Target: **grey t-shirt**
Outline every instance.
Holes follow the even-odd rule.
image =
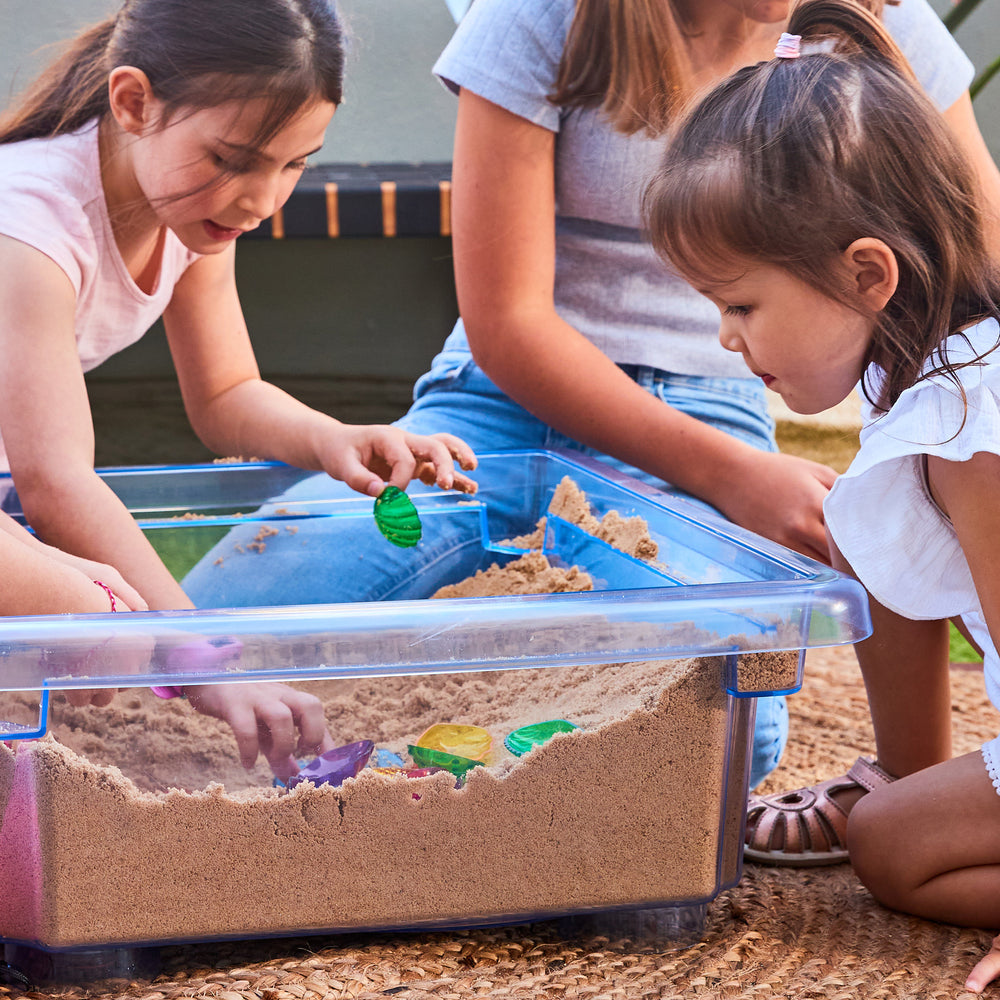
[[[556,214],[555,306],[559,314],[617,363],[631,363],[692,375],[751,377],[739,356],[723,350],[717,340],[719,319],[716,307],[667,269],[640,233],[640,198],[646,182],[659,162],[662,140],[616,132],[598,108],[559,108],[549,103],[576,0],[475,0],[433,70],[452,91],[465,88],[513,113],[556,133],[555,156]],[[969,87],[974,67],[925,0],[903,0],[899,6],[885,6],[884,21],[932,99],[944,110]]]

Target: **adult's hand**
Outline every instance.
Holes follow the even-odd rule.
[[[748,466],[727,492],[710,498],[728,518],[738,524],[810,557],[829,564],[830,557],[822,510],[823,501],[838,474],[827,466],[800,457],[780,453],[756,452]]]

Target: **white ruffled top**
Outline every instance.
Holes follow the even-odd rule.
[[[945,619],[959,614],[984,652],[986,687],[992,702],[1000,708],[1000,658],[987,628],[969,567],[953,527],[932,500],[925,485],[924,454],[960,463],[980,452],[1000,453],[1000,324],[991,318],[945,340],[948,361],[953,364],[982,359],[956,371],[966,399],[952,380],[942,374],[927,376],[902,393],[888,413],[879,414],[864,400],[860,450],[846,473],[839,477],[824,504],[825,520],[837,545],[869,592],[884,606],[910,619]],[[883,372],[870,368],[865,377],[875,399]],[[936,354],[925,366],[925,373],[935,366]]]

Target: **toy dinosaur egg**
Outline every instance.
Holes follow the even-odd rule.
[[[406,493],[391,484],[385,488],[375,501],[374,510],[375,523],[380,531],[391,543],[404,548],[416,546],[422,535],[421,523],[415,507]]]

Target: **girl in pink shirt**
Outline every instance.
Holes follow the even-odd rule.
[[[121,502],[94,472],[94,438],[83,372],[135,340],[162,314],[188,417],[203,443],[219,454],[253,454],[328,474],[373,497],[389,483],[404,489],[414,476],[446,488],[475,489],[460,470],[475,467],[473,451],[452,435],[419,436],[386,426],[350,426],[309,408],[260,378],[234,281],[235,241],[283,206],[310,156],[318,150],[341,95],[343,56],[340,26],[331,0],[127,0],[117,15],[81,35],[0,122],[0,425],[3,451],[28,521],[44,542],[84,558],[112,565],[151,609],[190,608],[191,604]],[[295,771],[294,756],[332,747],[318,700],[281,684],[188,687],[187,694],[195,709],[229,721],[248,766],[262,748],[279,778]]]

